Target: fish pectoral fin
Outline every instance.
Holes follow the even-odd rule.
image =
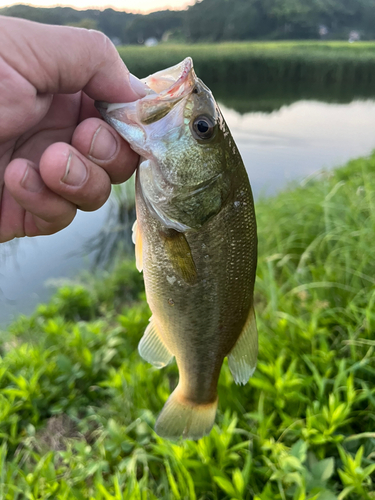
[[[246,384],[254,372],[257,364],[258,346],[258,336],[255,315],[253,307],[251,307],[247,320],[239,338],[228,356],[228,362],[230,370],[234,379],[237,384]]]
[[[146,329],[143,336],[140,341],[138,346],[138,350],[141,357],[157,368],[161,368],[169,364],[173,357],[171,353],[165,345],[161,337],[154,320],[151,316],[149,324]]]
[[[163,239],[165,248],[170,261],[175,271],[184,281],[190,285],[194,285],[197,281],[197,272],[195,264],[189,244],[184,234],[173,229],[169,229],[161,232],[161,238]]]
[[[143,269],[143,244],[142,239],[137,220],[136,220],[133,225],[132,230],[132,240],[135,245],[135,249],[136,267],[140,273]]]

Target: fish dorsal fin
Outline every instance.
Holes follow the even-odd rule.
[[[162,230],[161,234],[168,257],[175,271],[184,281],[190,285],[194,285],[197,281],[197,271],[189,244],[184,234],[173,229]]]
[[[172,360],[173,356],[164,343],[153,318],[151,316],[150,321],[138,346],[138,350],[141,357],[157,368],[161,368],[167,365]]]
[[[246,384],[254,372],[257,364],[258,346],[258,335],[254,310],[252,306],[241,334],[232,350],[228,356],[228,361],[229,367],[234,379],[237,384]]]
[[[133,225],[132,230],[132,240],[135,245],[135,249],[136,267],[140,273],[143,269],[143,246],[142,239],[139,228],[137,220],[136,220]]]

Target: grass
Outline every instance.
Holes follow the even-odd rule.
[[[227,80],[227,74],[231,75],[229,86],[237,82],[248,83],[265,82],[298,81],[319,84],[355,83],[363,85],[375,83],[375,42],[359,42],[350,44],[347,42],[285,41],[283,42],[235,42],[212,44],[161,44],[152,48],[132,46],[119,47],[119,53],[133,73],[141,77],[177,63],[187,56],[192,56],[198,73],[208,85],[221,83]]]
[[[375,229],[375,155],[350,162],[344,167],[257,203],[260,244],[256,302],[260,341],[259,365],[254,376],[245,387],[235,386],[225,363],[219,380],[219,410],[212,434],[196,442],[167,442],[154,434],[154,421],[178,378],[175,364],[160,371],[140,359],[136,347],[149,318],[141,277],[132,263],[118,261],[113,271],[96,278],[88,275],[81,285],[74,284],[61,287],[48,305],[40,305],[31,317],[21,317],[2,333],[0,372],[0,498],[6,500],[66,499],[111,500],[134,499],[293,500],[369,500],[375,498],[375,369],[374,365],[375,289],[374,233]]]
[[[314,99],[332,102],[350,102],[356,98],[362,99],[375,96],[375,42],[359,42],[350,44],[347,42],[287,41],[277,42],[235,42],[215,44],[163,44],[150,48],[142,46],[127,46],[119,47],[119,53],[131,71],[139,77],[144,77],[163,68],[176,64],[188,56],[192,56],[197,74],[212,90],[218,100],[242,113],[250,111],[258,111],[269,112],[300,99]]]

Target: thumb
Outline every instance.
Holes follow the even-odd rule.
[[[137,78],[130,74],[111,41],[102,32],[64,26],[51,26],[14,18],[0,16],[0,56],[41,94],[66,93],[74,93],[82,90],[93,99],[111,102],[127,102],[135,100],[145,95],[145,87]]]

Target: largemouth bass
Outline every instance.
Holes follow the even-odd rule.
[[[137,268],[143,270],[147,299],[153,315],[139,345],[140,356],[159,368],[168,364],[175,357],[179,370],[179,382],[157,419],[155,430],[160,436],[171,439],[182,438],[197,439],[209,433],[214,423],[217,405],[217,383],[224,358],[228,357],[229,367],[236,383],[246,384],[255,370],[258,348],[257,333],[253,304],[253,294],[257,257],[256,221],[250,183],[239,152],[211,92],[195,74],[191,58],[187,58],[182,63],[147,77],[144,81],[150,90],[147,96],[135,102],[115,104],[97,103],[97,107],[106,121],[122,136],[141,157],[136,177],[136,202],[137,220],[134,229]]]

